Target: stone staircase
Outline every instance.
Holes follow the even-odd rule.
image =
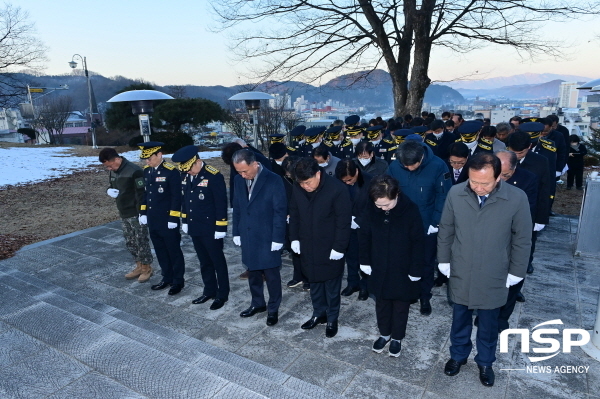
[[[10,330],[33,338],[41,351],[47,350],[57,368],[61,364],[75,368],[74,380],[63,385],[60,380],[60,373],[45,375],[40,397],[78,397],[127,398],[131,397],[174,398],[336,398],[341,397],[330,391],[194,338],[79,294],[10,267],[10,263],[0,261],[0,288],[3,292],[0,304],[0,320],[4,325],[0,332]],[[16,380],[9,385],[0,385],[0,397],[39,397],[35,389],[27,391],[19,390],[22,384]],[[106,285],[107,294],[116,289]]]

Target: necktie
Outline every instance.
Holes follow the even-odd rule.
[[[480,204],[480,208],[482,208],[487,198],[486,196],[479,196],[480,202],[481,200]]]
[[[460,170],[456,169],[454,171],[454,179],[455,181],[458,180],[458,179],[460,175]]]

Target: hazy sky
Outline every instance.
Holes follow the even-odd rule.
[[[49,48],[46,74],[61,74],[70,72],[68,63],[75,52],[87,57],[89,69],[108,77],[120,75],[130,78],[140,78],[161,85],[191,84],[196,85],[231,85],[248,82],[243,76],[244,68],[231,62],[226,35],[211,33],[206,27],[214,26],[208,0],[144,0],[104,0],[100,1],[38,0],[12,0],[12,4],[29,12],[31,22],[35,22],[39,36]],[[493,47],[461,55],[445,50],[436,50],[432,56],[429,76],[434,80],[451,80],[478,71],[482,78],[505,76],[529,72],[567,74],[598,78],[600,61],[600,17],[590,20],[548,25],[540,30],[540,37],[566,40],[569,44],[564,51],[569,54],[568,59],[560,61],[546,59],[522,63],[513,51]]]

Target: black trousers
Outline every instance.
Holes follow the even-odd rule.
[[[214,239],[214,235],[205,234],[197,236],[191,236],[192,241],[200,263],[200,270],[204,286],[203,294],[210,297],[215,297],[227,301],[230,290],[228,272],[226,260],[223,251],[224,239]]]
[[[529,262],[529,266],[531,266],[534,256],[538,232],[537,231],[533,231],[532,233],[531,244],[532,242],[531,246]]]
[[[301,259],[299,254],[293,253],[290,255],[292,256],[293,272],[293,280],[305,282],[309,282],[308,281],[305,275],[303,274],[301,266]]]
[[[277,313],[282,299],[282,292],[280,271],[280,267],[279,267],[260,270],[248,270],[248,281],[252,299],[251,306],[256,307],[262,307],[267,306],[269,313]],[[263,275],[266,283],[269,296],[268,307],[265,301],[264,292]]]
[[[583,166],[581,167],[577,167],[568,169],[567,174],[567,187],[572,187],[575,180],[576,186],[576,187],[581,188],[583,185],[583,170],[584,172]]]
[[[330,323],[334,322],[338,320],[341,302],[341,284],[343,276],[341,275],[333,279],[316,283],[310,282],[310,292],[313,309],[313,317],[318,317],[327,316],[327,321]]]
[[[183,285],[184,281],[185,263],[182,251],[180,246],[181,236],[178,228],[173,229],[155,230],[150,230],[150,237],[154,247],[157,260],[161,268],[162,281],[176,285]]]
[[[496,358],[495,356],[498,338],[498,317],[500,308],[494,309],[478,309],[477,313],[479,320],[476,339],[477,353],[474,360],[479,366],[492,366]],[[471,334],[473,326],[473,310],[464,305],[457,304],[455,303],[453,307],[453,316],[450,337],[451,343],[450,350],[451,358],[460,362],[467,359],[472,349]]]
[[[387,300],[376,298],[376,315],[379,332],[383,336],[391,336],[392,339],[398,340],[402,340],[405,336],[410,305],[410,302],[406,302],[398,300]]]
[[[433,233],[425,236],[425,259],[422,278],[421,279],[421,301],[430,300],[432,296],[431,291],[434,284],[434,271],[436,266],[437,248],[437,233]]]
[[[352,229],[351,232],[348,249],[345,254],[345,258],[347,269],[347,282],[349,287],[356,287],[362,290],[367,290],[367,275],[360,272],[359,249],[358,233],[356,229]]]
[[[510,287],[509,288],[508,295],[506,304],[500,308],[498,323],[499,330],[509,329],[509,323],[508,321],[514,310],[516,303],[517,297],[522,288],[524,284],[525,278],[518,283]]]

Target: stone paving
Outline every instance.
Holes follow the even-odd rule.
[[[357,294],[342,300],[339,335],[332,339],[325,338],[324,325],[305,332],[299,327],[311,314],[309,292],[285,287],[278,325],[270,327],[265,326],[266,313],[245,320],[238,316],[250,303],[247,281],[237,279],[242,270],[240,250],[226,237],[226,251],[232,288],[229,301],[221,310],[209,311],[210,302],[197,306],[190,303],[203,292],[198,263],[191,241],[185,234],[181,244],[186,258],[186,286],[178,296],[168,296],[166,291],[152,292],[149,286],[161,280],[157,274],[144,284],[122,278],[133,265],[123,240],[119,221],[25,247],[14,257],[0,262],[0,398],[262,398],[456,398],[472,397],[501,398],[600,398],[600,364],[586,355],[579,347],[540,363],[530,363],[527,354],[521,354],[520,338],[510,338],[508,353],[497,353],[495,387],[486,389],[479,383],[476,364],[471,359],[458,376],[449,378],[442,373],[448,354],[451,309],[446,302],[445,287],[434,288],[433,315],[424,318],[413,305],[401,356],[396,358],[372,352],[370,347],[377,334],[373,300],[357,301]],[[527,302],[516,306],[510,327],[529,328],[548,320],[561,319],[565,328],[593,328],[600,286],[600,259],[576,258],[571,256],[578,220],[566,217],[556,217],[539,238],[534,274],[528,276],[524,289]],[[517,369],[534,366],[590,366],[586,373],[535,373]],[[291,278],[291,264],[286,258],[282,271],[283,284]]]

